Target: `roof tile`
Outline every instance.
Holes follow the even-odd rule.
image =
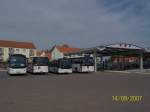
[[[74,48],[67,46],[56,46],[59,51],[63,53],[78,52],[76,51],[82,50],[78,48]]]
[[[0,40],[0,47],[4,47],[17,48],[21,48],[32,49],[36,49],[35,45],[31,42],[20,42],[14,41],[4,40]]]

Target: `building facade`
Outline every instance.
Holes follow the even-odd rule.
[[[51,53],[47,51],[37,51],[37,56],[44,57],[48,57],[49,60],[51,60]]]
[[[67,45],[58,45],[54,46],[51,50],[51,60],[54,60],[59,59],[65,57],[65,54],[72,52],[76,52],[82,49],[77,48],[74,48]]]
[[[4,40],[0,40],[0,62],[6,62],[11,54],[22,54],[26,56],[28,58],[31,56],[36,56],[36,48],[34,44],[29,42],[20,42],[12,41]]]

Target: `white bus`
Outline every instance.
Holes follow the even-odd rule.
[[[28,72],[33,73],[48,73],[49,72],[48,68],[49,70],[49,61],[48,57],[41,57],[35,56],[37,57],[33,57],[29,58],[28,65],[28,70],[27,68]]]
[[[89,56],[84,56],[86,57],[81,57],[71,58],[72,66],[73,73],[74,72],[86,72],[84,73],[89,72],[94,72],[95,71],[95,67],[93,66],[95,66],[94,62],[94,58]]]
[[[71,60],[63,58],[63,59],[54,60],[50,62],[49,71],[55,73],[60,73],[61,74],[66,73],[70,74],[68,73],[72,73],[72,69]]]
[[[27,60],[26,56],[19,54],[13,54],[15,55],[11,55],[9,56],[8,65],[8,71],[7,69],[8,74],[12,75],[19,74],[26,74],[27,72]]]

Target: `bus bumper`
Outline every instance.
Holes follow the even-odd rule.
[[[60,69],[59,68],[58,73],[72,73],[72,69]]]
[[[8,74],[26,74],[27,72],[27,68],[16,68],[18,69],[9,68],[8,70]]]
[[[33,73],[48,73],[49,71],[48,66],[34,66],[33,69]]]
[[[82,68],[81,72],[94,72],[94,66],[82,66]]]

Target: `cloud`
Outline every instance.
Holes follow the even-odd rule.
[[[150,27],[149,20],[150,16],[148,15],[150,10],[150,4],[148,0],[139,1],[135,0],[90,0],[12,0],[14,1],[6,0],[0,0],[0,39],[8,39],[24,41],[32,41],[36,43],[39,48],[48,48],[54,44],[65,43],[78,47],[88,47],[95,46],[101,44],[122,41],[139,44],[142,46],[148,46],[150,41],[149,34],[149,25]]]

